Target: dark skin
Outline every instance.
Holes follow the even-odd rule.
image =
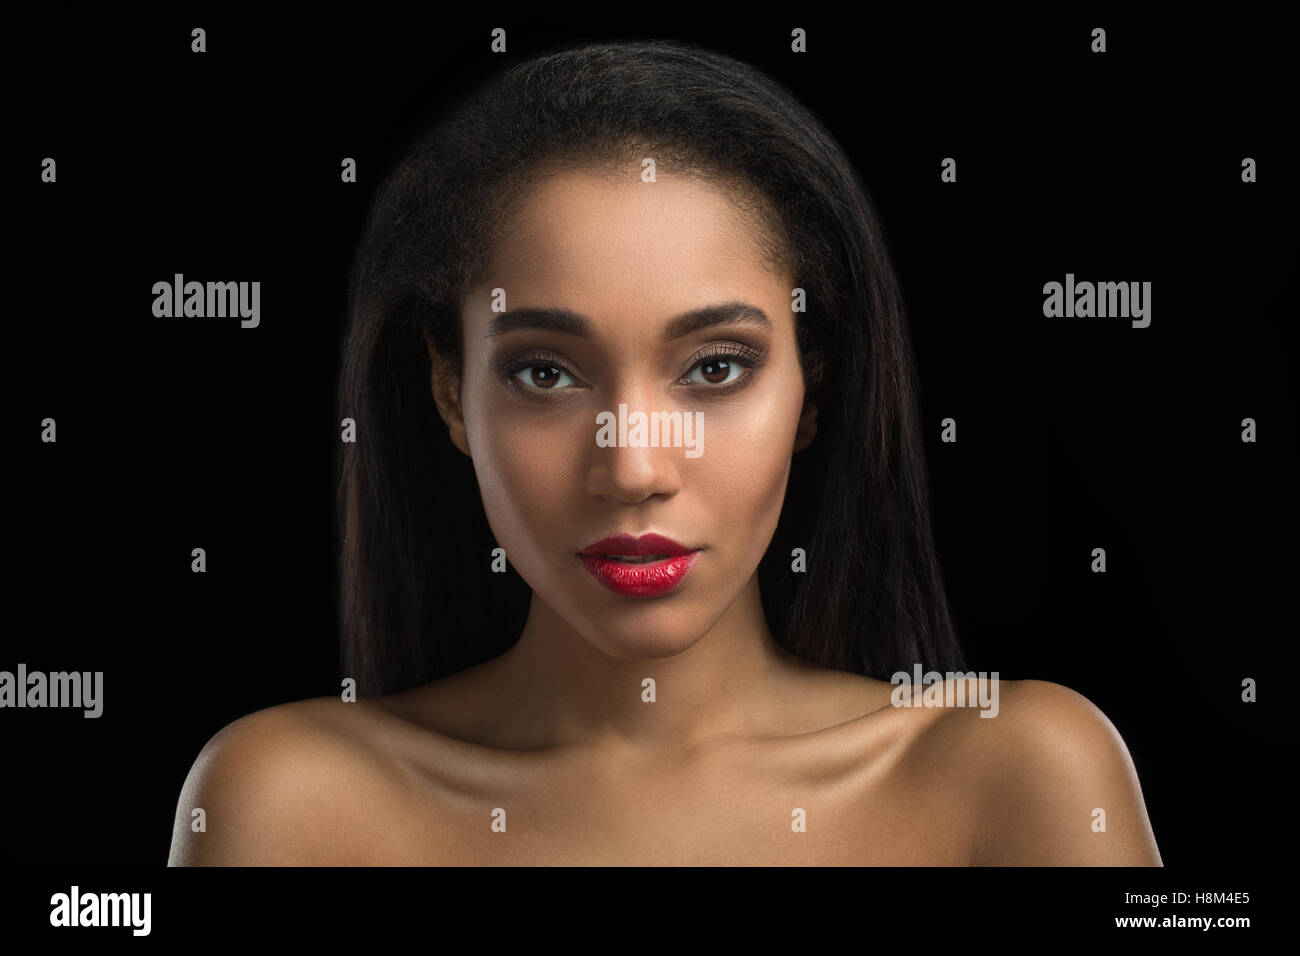
[[[982,719],[976,707],[892,707],[890,683],[810,665],[780,650],[766,625],[755,572],[775,529],[792,457],[816,438],[817,404],[803,389],[790,302],[793,276],[764,258],[752,228],[717,186],[671,176],[652,183],[572,170],[542,183],[504,233],[485,284],[468,295],[462,313],[465,353],[459,370],[433,353],[432,398],[454,444],[472,459],[494,536],[534,592],[528,620],[515,648],[485,664],[404,693],[347,703],[325,697],[269,708],[236,721],[213,738],[195,763],[178,802],[172,864],[1160,864],[1160,859],[1128,750],[1104,714],[1072,690],[1040,681],[1001,682],[997,718]],[[662,533],[701,553],[680,587],[656,598],[628,597],[599,585],[575,554],[588,543],[621,531]],[[619,406],[704,413],[702,455],[688,459],[680,447],[598,447],[594,415]],[[587,317],[589,335],[522,329],[490,337],[492,289],[505,289],[508,307],[565,308]],[[717,326],[665,341],[671,318],[701,306],[740,301],[762,310],[770,325]],[[195,806],[206,811],[206,833],[189,828]],[[520,354],[533,364],[512,373],[502,362]],[[655,680],[655,702],[643,700],[643,679]],[[707,360],[719,347],[733,351],[725,362]],[[1106,830],[1093,828],[1097,808],[1105,810]]]

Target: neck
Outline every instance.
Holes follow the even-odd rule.
[[[516,646],[496,660],[501,689],[510,703],[511,720],[520,738],[535,741],[538,747],[583,744],[644,753],[691,749],[714,737],[753,736],[775,731],[789,702],[781,703],[799,663],[776,644],[765,622],[756,575],[712,628],[686,650],[671,657],[632,659],[612,657],[590,642],[534,592],[527,622]],[[645,677],[654,679],[655,702],[646,702]]]

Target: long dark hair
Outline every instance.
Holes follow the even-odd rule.
[[[681,42],[582,44],[516,65],[446,115],[416,143],[378,191],[350,278],[350,321],[341,376],[340,417],[355,419],[355,443],[343,443],[339,480],[342,666],[364,695],[394,693],[493,658],[511,648],[525,624],[531,590],[512,568],[504,575],[490,570],[493,541],[470,459],[452,445],[432,399],[426,337],[455,372],[461,368],[460,300],[481,277],[497,230],[543,168],[648,157],[740,185],[757,196],[807,298],[807,312],[795,314],[806,390],[822,398],[815,441],[794,457],[779,526],[757,572],[769,627],[783,648],[813,663],[887,680],[898,669],[960,670],[962,663],[932,537],[913,357],[900,294],[872,203],[840,146],[814,116],[779,84],[742,62]],[[791,571],[794,548],[806,552],[806,572]]]

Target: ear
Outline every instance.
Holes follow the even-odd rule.
[[[425,330],[424,337],[431,364],[431,390],[439,415],[447,426],[451,442],[466,455],[471,456],[460,400],[458,370],[435,350],[430,334]]]
[[[816,436],[818,411],[828,392],[829,380],[824,380],[815,390],[805,392],[805,399],[798,424],[793,449],[795,453],[809,446]]]

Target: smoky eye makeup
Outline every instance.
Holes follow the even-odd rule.
[[[675,379],[676,384],[698,391],[701,398],[733,393],[749,384],[767,357],[767,347],[730,340],[710,343],[696,349],[687,360],[684,369]],[[587,387],[580,373],[574,370],[578,366],[550,349],[532,348],[504,354],[489,361],[490,368],[506,387],[532,398],[547,399],[550,392],[565,392]],[[532,384],[525,384],[520,373],[528,370],[535,370]],[[549,378],[551,384],[541,384],[537,378]],[[565,377],[572,379],[574,384],[560,384]],[[736,369],[741,373],[732,377]]]
[[[570,363],[555,352],[545,349],[534,348],[521,351],[507,353],[490,361],[490,366],[495,373],[503,377],[513,375],[522,369],[537,366],[548,366],[567,371]]]
[[[569,367],[571,363],[549,349],[534,348],[510,353],[491,360],[489,364],[495,375],[509,389],[530,398],[548,399],[548,392],[573,391],[573,385],[558,386],[554,383],[566,376],[581,384],[582,378]],[[519,373],[527,370],[536,370],[552,379],[552,384],[546,385],[535,383],[528,385],[521,381]]]
[[[749,384],[766,359],[766,349],[734,341],[712,343],[700,348],[690,357],[687,372],[678,380],[680,384],[700,388],[703,395],[708,396],[732,393]],[[719,382],[708,377],[719,372],[728,377],[736,367],[742,371],[735,379],[725,378]],[[694,377],[697,370],[701,373],[704,381],[697,381]]]

